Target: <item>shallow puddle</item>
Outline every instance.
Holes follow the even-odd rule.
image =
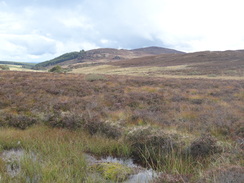
[[[9,150],[5,150],[0,154],[0,158],[6,163],[6,169],[9,176],[14,177],[18,175],[21,171],[21,160],[26,157],[31,158],[31,160],[36,161],[36,157],[34,153],[28,153],[22,149],[11,149]]]
[[[98,159],[91,155],[87,154],[85,154],[85,157],[87,161],[90,165],[101,163],[118,163],[126,166],[133,169],[134,173],[134,174],[129,176],[129,178],[125,181],[122,183],[148,183],[153,180],[153,178],[157,177],[158,173],[151,169],[147,169],[140,166],[132,162],[134,161],[131,159],[116,158],[109,156],[105,158]]]
[[[6,164],[7,172],[11,177],[17,176],[20,172],[21,171],[20,160],[24,157],[25,153],[25,151],[21,149],[12,149],[10,150],[6,150],[2,152],[1,157]]]

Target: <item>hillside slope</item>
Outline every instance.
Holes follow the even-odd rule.
[[[83,50],[79,52],[73,52],[64,54],[58,57],[48,61],[42,62],[36,65],[34,69],[38,69],[52,66],[57,64],[66,66],[68,65],[86,62],[104,62],[119,61],[127,59],[143,57],[153,55],[165,54],[170,53],[178,54],[182,53],[184,53],[179,51],[171,49],[164,48],[158,47],[149,47],[145,48],[141,48],[132,50],[120,49],[106,48],[102,48],[85,51]]]
[[[147,57],[130,59],[119,62],[114,62],[110,64],[120,66],[124,67],[139,66],[173,66],[177,65],[194,64],[208,64],[210,63],[215,65],[219,65],[228,64],[226,65],[244,64],[244,50],[239,50],[235,51],[207,51],[190,53],[178,54],[166,54],[150,56]]]
[[[70,61],[75,60],[83,54],[80,52],[70,52],[72,53],[67,53],[55,58],[54,59],[43,62],[40,63],[35,65],[33,68],[34,69],[43,69],[43,68],[55,65],[60,64],[66,61]]]
[[[110,65],[118,66],[123,67],[142,67],[146,66],[155,67],[166,67],[183,66],[188,69],[180,72],[189,72],[189,70],[194,70],[195,73],[199,75],[206,74],[219,74],[222,72],[227,72],[231,75],[236,75],[235,71],[239,73],[239,75],[243,75],[244,69],[244,50],[239,50],[235,51],[214,51],[212,52],[208,51],[191,53],[179,54],[168,54],[152,56],[147,57],[130,59],[119,62],[110,63]]]
[[[137,58],[129,59],[98,64],[81,64],[77,66],[71,68],[73,73],[94,74],[101,74],[122,75],[145,76],[153,77],[188,78],[204,78],[227,79],[233,79],[244,80],[244,50],[238,50],[236,51],[208,51],[191,53],[175,54],[168,54],[154,55]]]

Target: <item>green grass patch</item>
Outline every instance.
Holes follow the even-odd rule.
[[[8,128],[0,129],[0,137],[1,151],[11,148],[20,148],[30,153],[33,153],[35,157],[31,159],[31,156],[26,156],[21,159],[21,171],[19,175],[15,177],[9,176],[4,168],[4,162],[1,161],[0,173],[4,182],[34,182],[38,180],[40,182],[86,182],[89,176],[89,171],[87,167],[87,163],[83,155],[84,151],[88,151],[97,154],[113,154],[115,153],[123,155],[124,151],[127,152],[127,147],[123,150],[124,145],[117,141],[103,138],[104,137],[90,137],[90,135],[82,131],[71,131],[64,129],[53,129],[41,126],[35,126],[25,130],[20,130]]]

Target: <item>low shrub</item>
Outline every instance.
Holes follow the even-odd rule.
[[[206,172],[203,177],[204,178],[199,179],[197,183],[243,183],[244,179],[244,168],[239,166],[235,166],[231,165],[233,166],[228,166],[211,170]]]
[[[152,183],[189,183],[190,181],[190,177],[192,176],[187,175],[173,174],[161,173],[158,177],[153,180]]]
[[[244,150],[244,138],[237,138],[236,141],[237,145],[243,150]]]
[[[10,70],[9,66],[5,65],[0,65],[0,70]]]
[[[187,147],[187,154],[188,154],[195,158],[202,157],[206,157],[213,154],[218,153],[220,153],[222,151],[221,147],[217,145],[217,140],[211,136],[209,135],[202,135],[202,136],[191,143],[189,147]]]
[[[83,123],[83,119],[81,115],[76,114],[68,112],[56,112],[50,116],[48,120],[47,124],[52,127],[61,128],[76,129],[81,128]]]
[[[242,137],[240,138],[244,138],[244,127],[243,126],[238,128],[237,128],[236,132],[235,132],[237,136]]]
[[[158,163],[162,163],[163,159],[170,153],[171,153],[175,150],[178,149],[179,145],[174,138],[170,135],[166,134],[161,130],[148,126],[144,127],[137,127],[133,129],[126,135],[125,139],[130,145],[131,143],[132,150],[132,154],[136,161],[137,160],[146,162],[150,164],[150,166],[157,166]]]
[[[23,115],[11,114],[9,114],[5,116],[4,123],[4,127],[6,124],[6,126],[18,128],[23,130],[37,123],[38,121],[35,117]]]
[[[48,71],[48,72],[59,73],[63,73],[67,72],[67,70],[58,65],[56,66],[55,66]]]
[[[85,80],[92,82],[95,81],[100,81],[98,80],[102,81],[100,80],[104,81],[108,79],[103,75],[95,74],[88,74],[90,75],[86,75]]]
[[[89,119],[85,124],[84,129],[88,131],[91,135],[97,134],[97,133],[105,136],[109,138],[117,139],[117,138],[121,137],[122,133],[122,131],[121,127],[115,124],[113,124],[109,122],[108,121],[104,122],[98,119]]]
[[[205,100],[200,98],[196,98],[194,99],[190,99],[190,102],[193,104],[201,105],[204,101]]]
[[[116,139],[120,137],[121,137],[122,133],[122,131],[121,127],[115,124],[108,122],[103,122],[99,127],[99,133],[104,134],[106,137]]]
[[[57,110],[62,111],[69,111],[71,108],[71,104],[67,102],[59,102],[53,105],[53,109],[59,111]]]

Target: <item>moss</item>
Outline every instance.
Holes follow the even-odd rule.
[[[119,163],[99,163],[97,164],[92,166],[92,168],[96,170],[101,173],[104,178],[110,180],[118,182],[125,181],[132,173],[132,169],[126,166]]]

